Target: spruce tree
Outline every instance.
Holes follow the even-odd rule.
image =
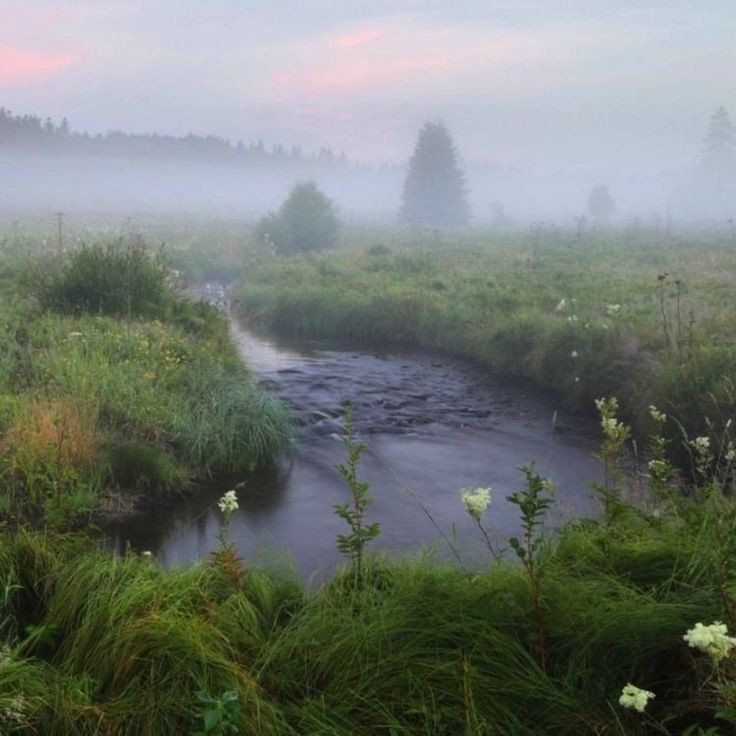
[[[716,177],[732,175],[736,172],[736,158],[734,150],[736,145],[736,131],[727,111],[722,105],[712,114],[704,142],[702,158],[702,165],[705,172]]]
[[[401,212],[402,219],[412,223],[436,226],[458,226],[466,224],[470,217],[470,208],[468,203],[464,175],[459,165],[457,152],[447,127],[440,121],[426,123],[420,130],[414,152],[410,160],[402,195],[403,204]]]

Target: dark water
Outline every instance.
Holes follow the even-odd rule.
[[[518,467],[533,460],[558,486],[556,507],[548,522],[551,527],[571,517],[596,513],[587,485],[601,477],[592,455],[597,427],[559,411],[553,430],[554,405],[547,396],[514,383],[491,378],[476,368],[450,359],[417,354],[326,348],[316,343],[290,344],[233,326],[233,333],[243,358],[263,386],[290,404],[298,427],[298,445],[293,455],[280,461],[277,467],[249,479],[238,495],[240,507],[229,532],[246,561],[270,564],[293,563],[303,577],[324,575],[342,560],[335,548],[335,535],[345,531],[344,523],[332,513],[333,505],[348,501],[348,492],[333,467],[344,459],[339,420],[345,400],[354,404],[356,429],[369,448],[361,464],[362,476],[370,482],[373,499],[367,520],[381,522],[381,535],[370,547],[392,554],[416,553],[431,544],[442,557],[449,554],[438,528],[451,539],[469,565],[485,559],[480,533],[464,511],[460,498],[461,487],[491,486],[494,498],[484,521],[500,544],[519,530],[517,510],[504,498],[522,485]],[[221,517],[215,502],[235,481],[203,490],[165,512],[151,512],[108,529],[115,547],[151,551],[165,564],[188,564],[215,549]]]

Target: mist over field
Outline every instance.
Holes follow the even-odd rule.
[[[736,19],[727,0],[713,0],[694,9],[688,2],[620,2],[569,0],[555,4],[527,1],[465,2],[461,4],[365,1],[348,5],[321,0],[295,10],[290,3],[180,2],[77,2],[4,0],[0,20],[0,208],[18,213],[39,211],[195,213],[218,216],[258,217],[277,206],[296,182],[314,179],[345,215],[392,221],[398,212],[407,163],[423,123],[443,119],[451,134],[464,172],[473,225],[524,226],[539,219],[563,225],[589,214],[588,199],[593,186],[607,185],[615,204],[611,222],[722,222],[733,216],[736,178],[731,127],[723,130],[715,160],[707,160],[709,119],[721,107],[736,110],[736,95],[730,73],[736,61],[732,40]]]

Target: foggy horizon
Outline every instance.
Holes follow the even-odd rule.
[[[69,119],[75,129],[97,134],[117,129],[132,133],[198,134],[315,150],[327,145],[359,161],[405,163],[420,125],[427,119],[445,119],[466,163],[481,161],[541,174],[563,169],[580,173],[656,173],[695,165],[708,117],[718,105],[736,108],[736,93],[729,75],[736,58],[731,40],[736,23],[725,0],[698,6],[697,13],[685,2],[623,2],[614,9],[599,1],[566,0],[553,9],[541,2],[467,2],[452,10],[437,2],[359,2],[344,6],[331,0],[320,0],[296,11],[286,3],[258,4],[216,0],[204,8],[192,2],[78,2],[74,6],[54,0],[5,0],[0,38],[0,103],[15,112]]]

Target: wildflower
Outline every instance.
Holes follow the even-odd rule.
[[[574,349],[571,353],[571,357],[573,358],[577,358],[578,356],[578,352],[575,350]]]
[[[649,412],[650,416],[654,422],[659,423],[663,423],[666,421],[667,415],[657,409],[655,405],[649,405]]]
[[[688,630],[683,637],[690,647],[698,649],[702,652],[710,655],[715,663],[727,657],[732,649],[736,644],[736,638],[728,636],[727,625],[717,621],[705,627],[701,622],[696,623],[694,628]]]
[[[82,337],[84,333],[77,331],[73,331],[69,333],[68,334],[67,338],[75,338]]]
[[[610,398],[601,398],[595,400],[595,406],[599,413],[606,409],[606,410],[610,409],[611,412],[614,413],[618,410],[618,401],[616,397],[612,397]]]
[[[644,712],[649,700],[656,697],[654,693],[650,691],[639,688],[629,683],[621,689],[622,691],[619,699],[619,703],[623,708],[633,709],[639,712]]]
[[[705,436],[700,436],[691,441],[690,440],[690,444],[699,454],[704,455],[708,453],[710,446],[710,441],[709,437]]]
[[[149,559],[153,557],[153,553],[149,550],[146,550],[141,552],[141,557]]]
[[[579,383],[580,379],[578,376],[575,376],[574,379],[574,383]]]
[[[473,489],[463,489],[461,492],[462,500],[466,510],[474,519],[479,522],[482,515],[490,505],[491,501],[491,488],[485,488],[480,487]]]
[[[614,317],[619,315],[621,308],[621,304],[610,304],[606,306],[606,314],[611,317]]]
[[[572,323],[576,323],[578,322],[578,318],[577,315],[573,315],[575,314],[568,316],[567,321],[572,324]]]
[[[604,417],[601,421],[601,426],[605,435],[612,440],[618,440],[625,439],[627,428],[622,422],[614,417]]]
[[[239,507],[235,490],[229,490],[218,500],[218,506],[223,513],[230,514],[236,511]]]
[[[649,469],[653,475],[657,476],[661,476],[668,472],[669,468],[669,464],[665,460],[659,459],[651,459],[648,464]]]
[[[566,308],[566,299],[562,298],[559,302],[556,307],[556,312],[561,312],[565,310]]]
[[[729,442],[724,456],[727,462],[733,462],[736,457],[736,450],[733,445]]]

